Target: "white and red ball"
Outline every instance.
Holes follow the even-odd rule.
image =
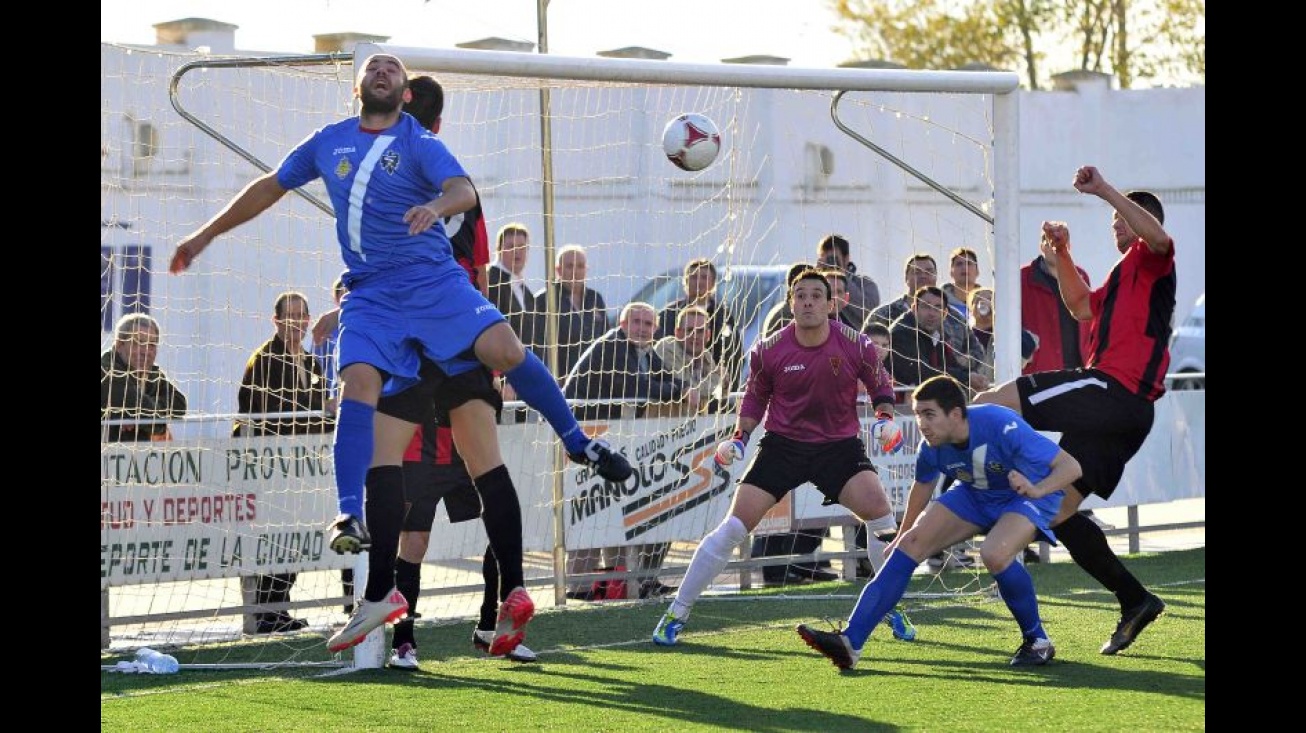
[[[712,120],[700,113],[688,113],[680,115],[669,122],[663,131],[663,149],[668,159],[679,168],[689,171],[703,170],[712,164],[720,151],[721,141],[719,130]]]

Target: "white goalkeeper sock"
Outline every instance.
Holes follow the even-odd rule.
[[[886,561],[884,553],[888,543],[879,538],[879,534],[895,531],[898,526],[894,514],[890,513],[882,517],[865,522],[867,542],[867,556],[873,570],[877,576]]]
[[[691,608],[701,594],[723,570],[734,551],[747,537],[747,530],[739,519],[731,514],[701,541],[695,552],[674,600],[669,609],[673,615],[682,620],[687,619]]]

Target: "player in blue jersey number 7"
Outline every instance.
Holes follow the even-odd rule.
[[[371,482],[370,466],[397,465],[413,435],[412,426],[373,433],[378,397],[401,392],[419,381],[420,358],[425,355],[451,378],[485,365],[504,374],[519,396],[546,418],[563,441],[571,460],[592,465],[598,474],[611,481],[624,482],[633,472],[625,458],[582,432],[554,379],[540,360],[524,348],[504,318],[471,283],[455,258],[441,221],[472,208],[477,198],[467,174],[442,141],[400,108],[409,97],[407,68],[393,55],[376,54],[363,61],[354,91],[361,101],[360,115],[317,129],[295,147],[274,171],[254,179],[208,222],[178,243],[169,266],[174,275],[187,269],[214,238],[256,217],[281,199],[287,191],[322,178],[333,206],[348,292],[342,303],[339,360],[342,388],[333,448],[340,514],[330,526],[330,547],[338,553],[367,549],[395,556],[403,513],[403,485],[389,472],[383,486]],[[363,602],[378,624],[400,617],[407,608],[399,591],[374,593],[370,583]],[[368,522],[372,532],[363,524],[365,483]]]
[[[1083,474],[1079,462],[1049,439],[1033,430],[1016,412],[997,405],[966,405],[962,384],[943,374],[924,381],[912,392],[913,410],[923,438],[902,524],[904,529],[890,546],[884,566],[863,589],[843,632],[831,632],[800,625],[796,629],[805,642],[842,669],[854,668],[877,621],[901,598],[916,567],[933,553],[983,532],[987,534],[980,550],[981,560],[996,582],[1002,598],[1019,625],[1023,640],[1010,664],[1014,666],[1047,664],[1056,652],[1043,627],[1031,576],[1015,559],[1038,535],[1053,543],[1057,541],[1049,526],[1060,506],[1064,488]],[[940,475],[951,477],[957,482],[926,509]]]

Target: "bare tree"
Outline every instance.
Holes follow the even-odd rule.
[[[1079,68],[1116,74],[1122,88],[1130,88],[1137,82],[1173,78],[1205,81],[1205,0],[829,0],[842,22],[834,29],[853,39],[857,52],[914,68],[954,69],[974,61],[1001,68],[1018,67],[1029,89],[1038,89],[1046,78],[1042,73],[1049,56],[1066,55],[1062,49],[1074,49]]]

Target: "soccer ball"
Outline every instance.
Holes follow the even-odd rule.
[[[696,113],[686,113],[675,118],[666,125],[663,134],[663,149],[668,159],[679,168],[689,171],[698,171],[710,166],[714,161],[720,150],[721,138],[717,127],[713,121],[704,115]]]

